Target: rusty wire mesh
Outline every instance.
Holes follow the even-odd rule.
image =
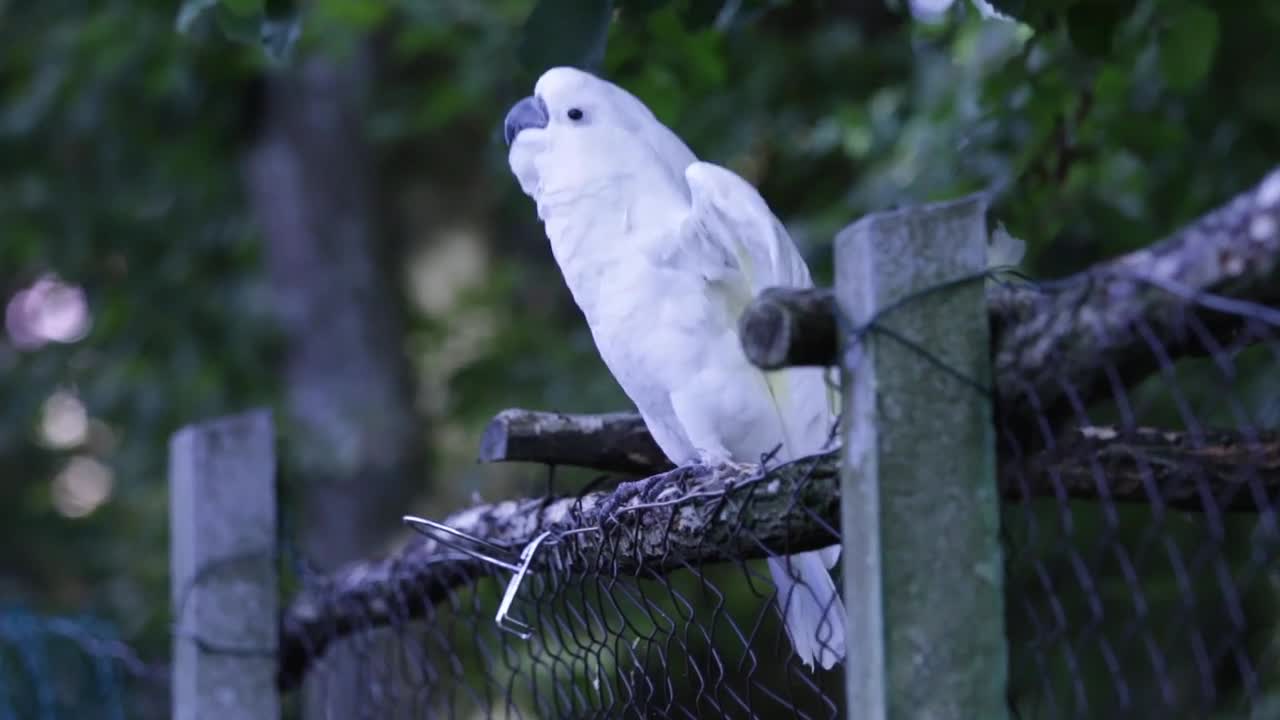
[[[1280,479],[1280,308],[1165,287],[1155,316],[1112,328],[1124,341],[1101,338],[1099,365],[1084,384],[1066,359],[1049,353],[1031,378],[1015,365],[996,368],[994,399],[1003,512],[1010,710],[1017,718],[1182,717],[1247,718],[1280,715],[1280,651],[1275,557],[1280,544],[1273,502]],[[423,539],[386,561],[307,584],[286,614],[282,634],[282,686],[318,710],[355,693],[361,717],[805,717],[850,717],[843,698],[843,667],[813,671],[799,663],[782,628],[765,558],[838,542],[838,459],[831,453],[749,475],[717,479],[705,469],[687,469],[568,499],[568,509],[542,524],[536,517],[552,500],[534,498],[478,511],[505,514],[506,520],[471,516],[468,526],[510,537],[514,521],[550,533],[512,605],[514,615],[530,627],[528,640],[496,627],[495,615],[511,573]],[[781,527],[768,489],[788,492]],[[689,534],[701,516],[716,533]],[[1045,291],[1045,313],[1055,293]]]

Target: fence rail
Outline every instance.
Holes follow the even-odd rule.
[[[846,395],[841,447],[821,455],[758,467],[669,467],[636,415],[580,416],[512,409],[497,416],[483,437],[482,460],[579,466],[645,478],[568,496],[517,499],[463,509],[441,522],[512,560],[504,570],[438,536],[416,539],[386,559],[366,561],[310,583],[282,603],[278,623],[261,623],[241,644],[269,662],[237,661],[235,677],[220,676],[219,691],[271,696],[249,720],[279,713],[279,696],[307,681],[323,685],[328,651],[341,643],[362,660],[369,717],[493,714],[542,717],[998,717],[1011,710],[1020,718],[1144,715],[1242,718],[1280,706],[1279,530],[1275,510],[1280,484],[1280,168],[1254,188],[1167,239],[1057,282],[1037,283],[986,267],[982,199],[875,215],[847,231],[837,243],[837,284],[833,290],[773,289],[759,296],[742,318],[743,349],[760,367],[839,366]],[[850,656],[840,671],[810,671],[792,655],[763,560],[842,542]],[[174,507],[174,526],[236,528],[234,500]],[[240,502],[271,484],[275,469],[244,469]],[[276,594],[274,577],[260,572],[243,592]],[[184,689],[180,656],[174,704],[210,702]],[[499,614],[529,626],[527,640],[497,628]],[[203,653],[217,653],[216,628],[205,620]],[[393,628],[398,638],[390,644],[367,641],[376,628]],[[174,575],[180,591],[204,578],[190,571]],[[272,440],[270,426],[257,428],[257,447]]]

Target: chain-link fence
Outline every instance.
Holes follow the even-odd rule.
[[[810,671],[795,658],[776,609],[775,587],[761,559],[836,543],[837,465],[830,457],[793,463],[784,473],[719,475],[703,467],[677,470],[649,481],[624,483],[615,490],[549,501],[534,499],[481,507],[450,518],[447,525],[468,536],[486,538],[494,548],[439,532],[391,561],[362,568],[330,585],[309,588],[286,621],[283,663],[287,685],[306,675],[315,686],[346,685],[349,679],[329,677],[321,645],[344,632],[354,633],[343,645],[358,658],[359,687],[375,688],[363,702],[372,717],[499,716],[544,717],[766,716],[790,713],[811,717],[838,717],[843,684],[841,671]],[[381,642],[361,628],[384,623],[394,628],[395,642]],[[473,556],[476,551],[511,564],[517,574]],[[354,665],[339,661],[332,672],[349,673]],[[505,597],[511,600],[509,611],[496,620]],[[527,574],[519,552],[529,546]]]
[[[758,466],[669,467],[634,415],[576,417],[514,410],[500,415],[485,437],[485,459],[577,465],[646,476],[639,480],[604,476],[581,492],[476,505],[440,520],[405,518],[422,536],[387,559],[361,563],[335,575],[311,579],[283,605],[276,685],[310,717],[864,717],[871,694],[901,717],[933,693],[966,694],[956,677],[997,688],[999,710],[1017,718],[1124,717],[1257,718],[1280,714],[1276,493],[1280,471],[1280,172],[1253,190],[1169,239],[1061,282],[1037,284],[1007,273],[953,268],[899,288],[890,276],[874,275],[881,288],[896,288],[859,322],[841,290],[766,292],[748,312],[747,354],[760,365],[825,364],[844,368],[843,447],[785,463],[766,453]],[[843,584],[852,636],[885,638],[878,651],[850,644],[845,662],[827,670],[801,662],[779,612],[796,598],[778,596],[767,561],[843,543],[847,553],[831,571]],[[895,216],[906,237],[972,233],[983,208],[968,205],[969,219]],[[948,313],[967,313],[975,297],[986,315],[973,352],[962,358]],[[922,436],[919,431],[966,402],[989,420]],[[871,393],[875,434],[848,414],[852,383]],[[993,555],[974,555],[966,537],[982,537],[989,494]],[[871,515],[854,516],[871,476],[877,488]],[[991,648],[971,661],[947,652],[958,643]],[[901,488],[913,471],[941,464],[943,470]],[[836,646],[830,626],[818,626],[819,645]],[[994,589],[993,600],[974,603],[974,588]],[[920,677],[938,678],[938,686],[910,687]],[[853,517],[871,518],[883,527],[865,529]],[[884,544],[849,555],[875,536]]]
[[[1176,298],[1177,312],[1162,319],[1142,316],[1123,329],[1137,339],[1123,363],[1108,362],[1090,385],[1073,384],[1066,374],[1055,399],[1036,392],[1025,399],[1035,415],[1010,414],[1001,422],[1009,641],[1012,697],[1022,717],[1138,717],[1259,718],[1280,715],[1280,650],[1277,557],[1280,547],[1275,501],[1280,485],[1280,307],[1240,302],[1209,294],[1178,295],[1156,288],[1155,293]]]
[[[114,720],[137,717],[160,717],[168,702],[167,679],[163,670],[148,665],[103,622],[84,617],[65,617],[36,614],[21,608],[0,609],[0,720],[55,720],[59,719]]]

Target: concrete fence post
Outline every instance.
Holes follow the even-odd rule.
[[[929,290],[982,272],[987,265],[986,200],[972,196],[959,201],[871,215],[845,229],[836,240],[836,294],[842,320],[841,359],[844,400],[842,499],[845,586],[849,617],[847,677],[850,718],[861,720],[962,720],[1006,718],[1007,651],[1004,627],[1003,574],[991,399],[991,375],[985,284],[981,278]],[[869,324],[877,328],[860,335],[854,331]]]
[[[278,720],[282,710],[275,683],[279,604],[276,563],[276,507],[274,431],[270,412],[260,410],[187,427],[173,435],[170,448],[170,482],[171,576],[174,616],[174,630],[172,718],[183,720]]]

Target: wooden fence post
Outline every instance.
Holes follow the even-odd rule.
[[[975,196],[953,202],[871,215],[845,229],[836,240],[836,293],[842,319],[841,359],[844,400],[842,499],[845,586],[849,621],[847,676],[850,719],[871,720],[914,718],[933,720],[1001,719],[1006,717],[1007,656],[991,397],[970,383],[989,389],[991,378],[985,284],[980,278],[927,292],[931,288],[980,273],[987,265],[986,200]],[[869,323],[886,331],[855,336],[854,330]]]
[[[276,565],[276,509],[274,431],[270,412],[261,410],[187,427],[172,436],[170,451],[171,582],[174,611],[174,635],[172,717],[178,720],[277,720],[282,712],[275,682],[278,633],[278,591]]]

